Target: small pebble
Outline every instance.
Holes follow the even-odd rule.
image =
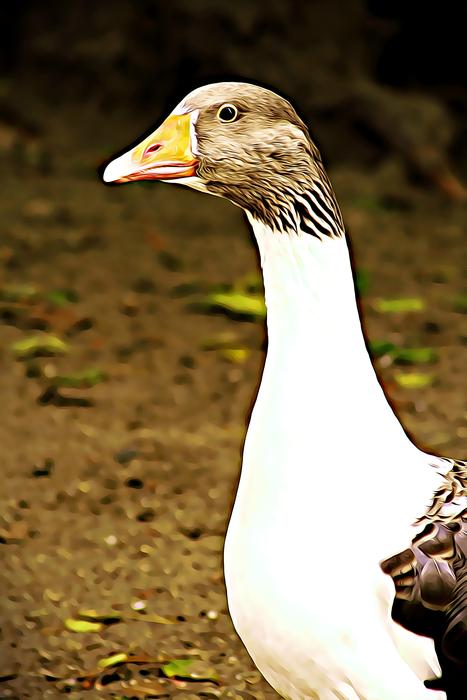
[[[133,448],[126,448],[121,450],[114,455],[114,459],[117,463],[122,464],[126,464],[134,459],[140,455],[139,451]]]
[[[137,315],[140,309],[140,299],[138,295],[133,292],[128,292],[123,298],[120,303],[120,311],[126,315],[131,316]]]

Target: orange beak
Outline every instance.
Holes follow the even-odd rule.
[[[191,149],[191,117],[189,113],[180,115],[170,115],[157,130],[130,151],[110,162],[105,169],[103,176],[104,182],[126,182],[140,180],[169,180],[193,176],[195,175],[198,162]]]

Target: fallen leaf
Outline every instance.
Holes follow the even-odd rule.
[[[161,666],[161,670],[164,675],[169,678],[174,679],[198,681],[210,681],[216,683],[220,682],[216,669],[199,659],[175,659],[166,663]]]
[[[262,295],[241,293],[236,291],[214,292],[207,295],[202,299],[199,302],[196,306],[204,310],[209,311],[219,310],[240,316],[253,318],[255,320],[263,320],[266,316],[266,308]]]
[[[90,388],[106,380],[108,376],[101,370],[93,368],[66,375],[57,375],[50,380],[51,384],[57,387],[84,388]]]
[[[437,354],[433,348],[429,347],[407,348],[402,348],[394,347],[389,353],[393,358],[395,363],[400,364],[434,363],[438,359]]]
[[[397,384],[403,388],[412,389],[419,389],[428,387],[434,382],[434,375],[430,374],[413,372],[414,373],[396,373],[394,377]]]
[[[225,359],[235,364],[242,364],[247,359],[249,355],[249,350],[246,348],[223,348],[219,350],[219,354]]]
[[[66,628],[70,631],[78,633],[94,632],[98,632],[102,630],[104,624],[97,622],[93,622],[86,620],[82,620],[71,618],[67,618],[64,623]]]
[[[458,294],[454,299],[453,306],[454,310],[460,313],[467,313],[467,295],[465,294]]]
[[[372,357],[378,358],[391,353],[395,348],[394,344],[390,342],[382,340],[369,341],[369,347]]]
[[[387,355],[397,364],[404,365],[422,363],[432,363],[437,361],[438,357],[436,352],[433,348],[429,347],[406,348],[397,346],[389,341],[381,340],[369,341],[369,346],[372,356],[378,358]]]
[[[56,336],[49,334],[28,336],[12,344],[11,348],[17,359],[25,359],[42,356],[54,356],[66,354],[69,350],[69,345]]]
[[[355,285],[358,293],[362,296],[368,293],[370,286],[370,276],[369,272],[365,269],[360,268],[355,271]]]
[[[56,289],[49,292],[45,293],[44,300],[56,306],[65,306],[71,303],[76,303],[78,300],[78,296],[74,290],[68,289]]]
[[[122,652],[118,653],[112,655],[108,657],[103,658],[98,661],[98,667],[102,669],[108,668],[128,661],[128,654]]]
[[[372,305],[375,310],[381,313],[395,313],[418,312],[425,310],[426,305],[424,300],[418,297],[408,297],[406,298],[396,298],[392,299],[380,298],[374,300]]]
[[[190,676],[189,668],[193,663],[193,659],[176,659],[168,662],[162,665],[161,669],[164,675],[169,678],[177,677],[182,678],[189,678]]]

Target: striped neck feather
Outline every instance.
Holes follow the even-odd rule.
[[[307,177],[299,180],[276,183],[275,187],[269,188],[262,194],[258,188],[253,204],[244,207],[250,218],[275,231],[286,234],[293,234],[306,233],[320,240],[327,237],[340,238],[345,236],[343,220],[329,180],[323,170],[317,178]]]
[[[307,233],[321,241],[324,237],[332,237],[339,238],[345,235],[344,226],[341,213],[327,177],[319,180],[312,180],[310,186],[303,190],[297,190],[287,187],[285,191],[286,206],[278,209],[277,218],[272,228],[285,233]]]

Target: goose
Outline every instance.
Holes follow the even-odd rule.
[[[349,251],[342,217],[319,153],[306,126],[288,100],[265,88],[249,83],[225,82],[203,86],[188,94],[156,130],[131,149],[110,161],[102,174],[106,184],[155,179],[183,185],[229,200],[245,211],[257,243],[265,288],[268,346],[263,373],[244,444],[241,475],[225,541],[224,564],[228,604],[233,623],[250,656],[273,689],[289,700],[437,700],[467,697],[466,635],[467,579],[464,516],[467,506],[467,464],[424,453],[410,441],[386,398],[368,354],[357,306]],[[443,685],[440,662],[456,681]],[[431,689],[423,683],[432,678]]]

